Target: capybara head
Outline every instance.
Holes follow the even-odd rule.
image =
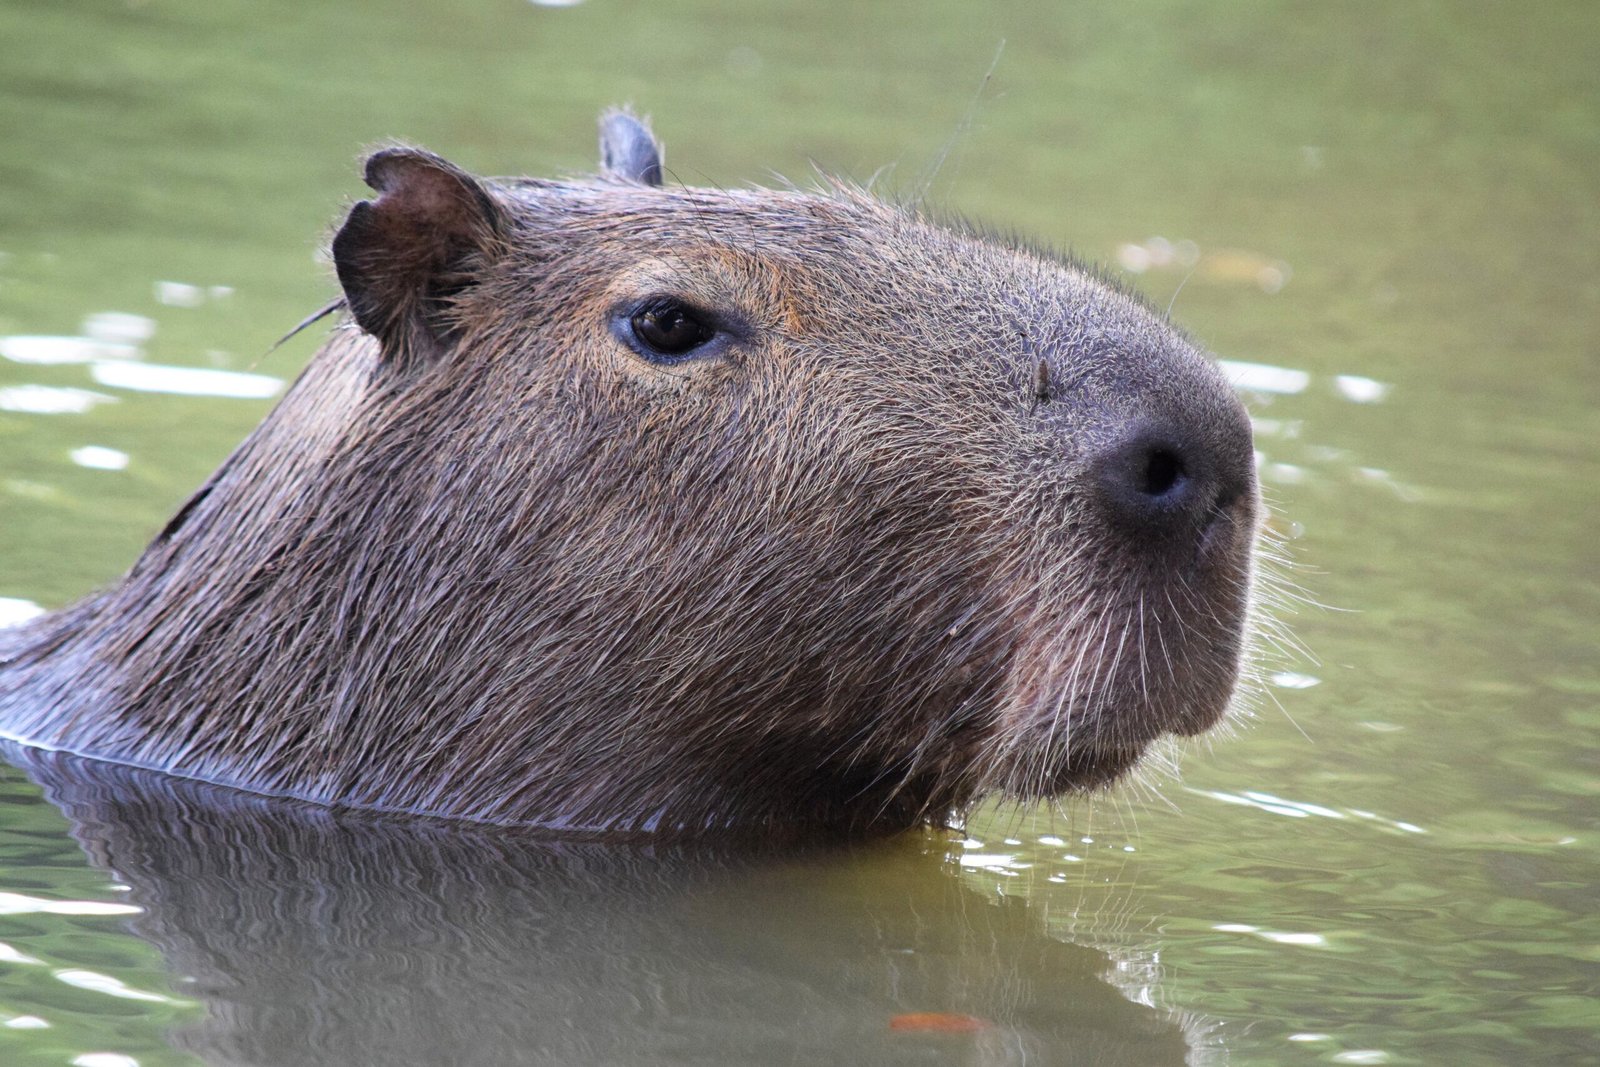
[[[349,315],[279,407],[174,519],[120,586],[34,625],[13,660],[0,704],[16,732],[48,743],[257,790],[330,802],[589,831],[881,831],[942,820],[987,792],[1032,799],[1102,786],[1129,769],[1158,735],[1199,733],[1223,716],[1242,665],[1258,510],[1249,419],[1213,363],[1137,299],[1062,258],[936,223],[840,182],[817,192],[680,188],[662,185],[660,148],[637,118],[616,112],[602,120],[602,174],[578,181],[479,179],[420,149],[385,148],[366,161],[375,199],[355,205],[331,246]]]

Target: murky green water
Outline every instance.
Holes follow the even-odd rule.
[[[931,838],[753,867],[712,858],[575,852],[468,831],[421,831],[99,782],[47,765],[54,805],[18,770],[0,780],[0,1063],[112,1066],[194,1063],[1581,1063],[1600,1059],[1600,863],[1600,240],[1600,9],[1589,3],[986,5],[740,5],[324,4],[286,11],[230,2],[11,2],[0,14],[0,597],[53,607],[118,574],[173,508],[265,411],[263,393],[309,357],[306,339],[263,357],[272,341],[333,291],[317,247],[357,183],[360,147],[391,137],[419,140],[484,173],[587,170],[596,108],[627,99],[654,114],[680,181],[733,184],[826,167],[865,177],[890,164],[892,186],[1115,264],[1230,362],[1254,401],[1265,480],[1311,597],[1292,623],[1315,657],[1283,657],[1250,724],[1185,760],[1184,775],[1061,812],[984,812],[961,843]]]

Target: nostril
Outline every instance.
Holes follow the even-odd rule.
[[[1198,529],[1211,505],[1214,487],[1213,466],[1200,442],[1180,425],[1140,426],[1097,449],[1091,467],[1101,508],[1107,518],[1147,534],[1165,534]]]
[[[1236,421],[1230,408],[1218,413],[1203,408],[1197,412],[1186,410],[1107,417],[1084,455],[1083,481],[1090,490],[1095,517],[1147,545],[1161,544],[1176,551],[1202,547],[1207,530],[1236,524],[1216,522],[1220,516],[1236,514],[1236,504],[1254,489],[1254,455],[1242,408]]]
[[[1142,470],[1135,480],[1135,488],[1148,497],[1157,498],[1164,497],[1180,488],[1187,479],[1187,472],[1182,458],[1174,451],[1165,447],[1157,446],[1150,449],[1146,455]]]

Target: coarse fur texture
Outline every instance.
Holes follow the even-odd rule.
[[[381,195],[354,206],[332,246],[349,313],[277,407],[180,511],[115,587],[0,636],[0,728],[19,740],[252,790],[328,803],[596,833],[743,831],[772,837],[884,832],[941,820],[991,791],[1029,799],[1100,787],[1129,769],[1159,734],[1198,734],[1224,715],[1244,657],[1259,510],[1248,417],[1212,362],[1147,307],[1071,262],[932,222],[839,181],[818,192],[660,187],[660,148],[633,116],[613,112],[602,121],[602,175],[582,180],[478,179],[419,149],[387,148],[368,159],[367,180]],[[659,358],[638,338],[639,308],[688,308],[712,338],[682,358]]]

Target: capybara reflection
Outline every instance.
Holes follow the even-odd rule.
[[[584,180],[480,179],[419,148],[384,148],[365,163],[376,198],[355,204],[331,245],[348,315],[270,416],[181,509],[116,586],[0,636],[0,726],[21,740],[251,790],[329,803],[597,833],[745,832],[770,837],[886,832],[945,819],[989,792],[1030,799],[1102,787],[1129,769],[1158,735],[1203,732],[1225,713],[1245,656],[1258,510],[1249,419],[1216,367],[1158,315],[1084,268],[1051,255],[934,221],[838,181],[817,192],[680,188],[662,184],[661,149],[640,119],[615,111],[602,120],[602,172]]]

